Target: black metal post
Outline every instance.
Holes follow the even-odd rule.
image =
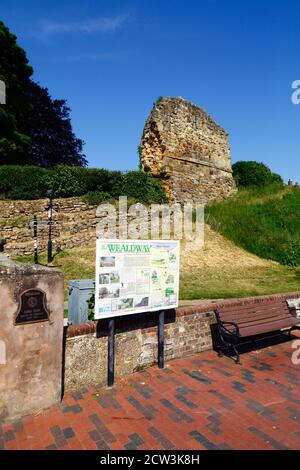
[[[165,368],[164,367],[164,330],[165,316],[165,312],[160,310],[159,314],[158,323],[158,367],[161,369]]]
[[[114,378],[115,358],[115,337],[114,339],[115,333],[115,319],[109,319],[108,330],[108,382],[108,387],[112,387],[114,384]]]
[[[38,264],[38,230],[37,217],[38,216],[34,215],[33,223],[34,237],[34,263],[37,264]]]
[[[48,216],[48,263],[51,263],[53,259],[52,254],[52,219],[53,199],[53,192],[54,191],[50,190],[48,191],[47,192],[47,196],[49,197]]]

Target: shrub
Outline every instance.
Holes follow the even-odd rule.
[[[65,197],[80,196],[86,194],[88,191],[88,185],[87,170],[82,167],[74,167],[62,165],[58,165],[50,172],[49,181],[48,179],[49,187],[54,190],[55,197]]]
[[[94,191],[114,193],[118,196],[121,188],[122,173],[118,171],[111,171],[104,169],[98,169],[93,168],[93,169],[86,169],[87,175],[87,181],[88,191]]]
[[[1,197],[5,197],[11,199],[19,199],[23,200],[34,199],[44,197],[46,192],[49,188],[48,184],[49,178],[51,172],[44,168],[29,166],[22,166],[4,165],[0,167],[0,193]]]
[[[131,171],[124,175],[123,176],[123,184],[121,192],[122,195],[126,195],[133,198],[138,202],[146,204],[157,203],[164,203],[169,202],[163,190],[159,181],[154,177],[151,174],[140,171]]]
[[[73,167],[61,165],[57,166],[53,169],[48,169],[32,166],[10,166],[0,166],[0,196],[11,199],[36,199],[44,197],[47,189],[53,189],[55,197],[64,197],[81,196],[86,195],[86,200],[91,204],[98,204],[109,199],[117,199],[121,195],[125,195],[134,200],[146,204],[167,202],[167,199],[161,186],[159,181],[150,174],[139,171],[132,171],[126,174],[116,171],[111,171],[103,169],[89,169],[81,167]]]
[[[88,308],[87,316],[89,321],[91,321],[95,320],[95,311],[94,313],[95,305],[95,292],[93,292],[90,298],[87,300]]]
[[[280,175],[272,172],[265,164],[252,161],[239,161],[233,165],[233,175],[238,187],[244,187],[255,186],[260,187],[269,185],[273,183],[279,183],[283,186],[283,181]]]
[[[98,205],[102,203],[111,199],[112,199],[111,195],[109,192],[93,191],[89,191],[84,197],[85,202],[90,205]]]

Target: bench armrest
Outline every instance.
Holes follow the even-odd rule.
[[[240,333],[239,328],[237,324],[233,322],[224,322],[222,321],[220,312],[217,310],[214,311],[216,317],[218,326],[221,331],[223,330],[224,333],[228,335],[236,336],[240,336]],[[231,331],[226,328],[226,325],[234,327],[235,331]]]
[[[227,334],[232,334],[238,336],[240,336],[240,333],[239,328],[237,324],[233,322],[225,322],[221,321],[221,327],[225,330]],[[235,329],[235,331],[233,332],[229,330],[225,327],[225,325],[229,325],[234,327]]]

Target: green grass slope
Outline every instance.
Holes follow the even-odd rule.
[[[296,188],[273,185],[265,188],[242,189],[234,196],[224,201],[211,204],[206,207],[206,221],[213,229],[218,231],[225,237],[231,240],[237,245],[262,258],[273,260],[285,265],[294,266],[300,265],[300,190]]]

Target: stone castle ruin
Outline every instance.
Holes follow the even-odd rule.
[[[231,159],[228,135],[207,113],[197,106],[181,98],[162,98],[155,104],[145,125],[142,138],[140,152],[141,164],[144,171],[150,172],[156,177],[160,179],[167,195],[171,201],[184,203],[190,201],[197,203],[206,203],[213,200],[222,199],[232,194],[235,190],[235,185],[232,173]]]

